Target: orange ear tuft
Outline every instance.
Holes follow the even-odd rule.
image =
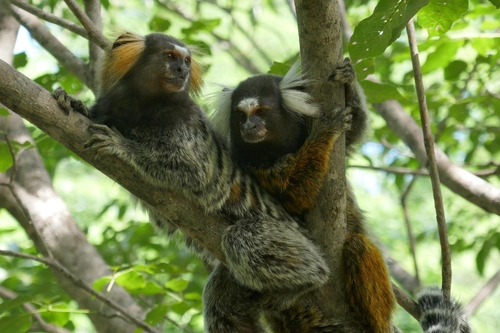
[[[103,63],[101,73],[101,94],[106,92],[128,72],[137,61],[144,50],[145,46],[145,38],[142,36],[128,32],[125,32],[118,37],[113,43],[111,48],[107,50]]]
[[[190,91],[196,95],[199,94],[204,83],[202,76],[204,73],[204,67],[198,60],[199,57],[201,57],[202,53],[198,47],[191,45],[188,46],[192,56],[191,66],[190,85]]]

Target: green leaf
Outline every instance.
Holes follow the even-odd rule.
[[[27,314],[22,316],[8,316],[0,318],[0,332],[17,333],[23,333],[28,331],[32,324],[31,314]]]
[[[192,308],[187,304],[183,302],[179,303],[173,304],[171,308],[173,312],[178,313],[176,314],[182,315]]]
[[[288,71],[291,67],[291,66],[285,63],[278,62],[274,61],[272,65],[268,72],[270,74],[278,75],[281,76],[285,76]]]
[[[24,67],[28,62],[27,56],[25,52],[22,52],[15,55],[14,54],[13,67],[17,69],[18,68]]]
[[[145,321],[151,325],[155,325],[163,321],[163,318],[170,308],[170,306],[166,305],[161,305],[157,306],[149,312],[146,316]]]
[[[356,63],[354,66],[356,73],[357,80],[360,81],[364,80],[367,76],[374,73],[375,69],[375,59],[373,58],[366,58]]]
[[[10,115],[9,111],[5,108],[0,108],[0,115],[1,117],[5,117]]]
[[[201,301],[202,299],[202,295],[200,293],[190,292],[191,293],[187,293],[184,295],[184,299],[187,300]]]
[[[2,142],[0,142],[0,172],[2,172],[3,173],[13,165],[12,155],[9,148],[6,143]]]
[[[435,51],[429,54],[426,61],[422,67],[422,72],[425,74],[433,71],[439,68],[443,68],[447,66],[453,61],[459,48],[463,45],[463,40],[455,40],[446,42],[437,47]]]
[[[147,282],[144,288],[138,290],[136,290],[142,294],[147,295],[152,295],[163,294],[166,292],[165,291],[162,287],[155,283],[151,282]]]
[[[467,69],[467,65],[464,61],[456,60],[454,61],[453,61],[445,68],[444,72],[444,76],[446,80],[451,81],[455,81],[459,76],[462,73]]]
[[[41,310],[41,314],[45,321],[49,322],[62,327],[68,323],[70,314],[70,310],[67,304],[63,303],[58,304],[50,306],[43,310]]]
[[[111,282],[112,278],[109,276],[105,276],[95,281],[92,286],[96,291],[102,292],[104,288],[107,284]]]
[[[4,313],[8,310],[18,307],[27,302],[31,302],[32,301],[32,297],[23,295],[20,295],[14,299],[8,300],[4,300],[0,305],[0,313]]]
[[[199,20],[192,23],[191,27],[182,29],[181,32],[187,35],[193,34],[200,31],[209,31],[209,32],[216,28],[220,24],[221,20],[222,19],[211,19],[209,20]]]
[[[117,284],[121,286],[127,290],[135,290],[144,288],[146,285],[145,277],[137,272],[135,271],[129,271],[123,274],[117,274],[116,279],[115,279]]]
[[[489,0],[498,10],[500,7],[500,0]]]
[[[476,264],[478,271],[482,276],[483,274],[486,260],[490,253],[490,251],[493,245],[491,241],[489,240],[488,240],[484,242],[482,247],[478,253],[476,257]]]
[[[189,283],[186,280],[182,279],[178,278],[180,279],[173,279],[169,281],[165,284],[165,287],[173,291],[177,292],[181,292],[186,289]]]
[[[388,84],[383,84],[377,83],[370,81],[365,80],[360,83],[367,97],[367,100],[371,103],[379,103],[383,102],[387,100],[404,100],[404,98],[399,92],[395,86]]]
[[[171,24],[171,22],[163,18],[158,16],[154,16],[150,21],[149,23],[149,27],[151,31],[161,32],[165,32],[166,31],[170,28]]]
[[[426,5],[429,0],[410,0],[406,1],[398,0],[381,0],[377,5],[372,15],[358,24],[355,29],[349,44],[349,52],[353,61],[360,59],[371,57],[375,57],[383,53],[388,46],[397,39],[408,21],[417,13],[419,9]]]
[[[430,38],[431,37],[438,36],[443,34],[449,30],[454,22],[461,18],[461,17],[468,9],[468,0],[431,0],[428,5],[423,8],[418,14],[418,22],[423,28],[427,29]]]
[[[486,57],[492,54],[496,54],[498,51],[499,46],[500,48],[500,38],[474,38],[470,40],[470,42],[472,46],[478,53],[484,57]]]

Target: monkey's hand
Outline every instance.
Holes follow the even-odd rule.
[[[321,112],[319,119],[316,120],[316,124],[314,124],[308,139],[310,141],[314,141],[328,139],[333,137],[334,141],[341,134],[351,129],[352,122],[353,116],[352,112],[352,108],[349,106],[345,107],[337,106],[332,110]]]
[[[330,81],[337,82],[345,84],[350,84],[356,81],[356,73],[349,58],[345,58],[341,65],[336,66],[329,78]]]
[[[75,111],[80,113],[86,117],[90,119],[90,113],[84,103],[79,100],[72,97],[63,89],[60,87],[53,92],[53,96],[56,100],[60,108],[64,111],[66,115],[69,115],[70,111]]]
[[[127,156],[126,151],[126,145],[127,141],[131,141],[122,136],[120,133],[109,128],[108,126],[99,124],[93,124],[89,126],[89,130],[93,131],[94,133],[90,139],[84,143],[84,149],[91,149],[96,151],[96,158],[100,158],[106,155],[115,155],[119,157],[124,158]]]

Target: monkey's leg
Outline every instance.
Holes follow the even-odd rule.
[[[267,309],[281,310],[290,306],[305,293],[321,286],[327,281],[329,274],[329,269],[318,249],[313,242],[304,236],[305,230],[301,230],[294,220],[283,221],[265,217],[257,217],[239,221],[227,229],[222,238],[222,248],[225,254],[230,271],[241,284],[266,295],[263,299],[262,305]]]
[[[380,251],[364,234],[352,234],[346,240],[344,244],[342,261],[344,268],[346,284],[346,295],[349,304],[358,315],[360,321],[365,321],[373,333],[388,333],[392,332],[391,319],[395,304],[395,300],[388,273],[384,260]]]
[[[76,99],[69,95],[66,91],[59,87],[53,93],[54,98],[56,99],[60,107],[65,113],[67,115],[69,115],[69,112],[73,110],[80,113],[90,119],[90,113],[86,106],[80,100]]]
[[[209,333],[263,333],[265,332],[260,323],[261,310],[260,307],[260,300],[261,294],[253,290],[247,288],[239,284],[232,275],[227,268],[219,264],[211,274],[203,292],[205,331]]]

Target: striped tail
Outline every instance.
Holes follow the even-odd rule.
[[[420,291],[417,295],[417,299],[421,312],[420,323],[424,332],[427,333],[473,333],[468,323],[462,306],[453,299],[449,300],[444,297],[442,290],[436,287],[431,287]]]

